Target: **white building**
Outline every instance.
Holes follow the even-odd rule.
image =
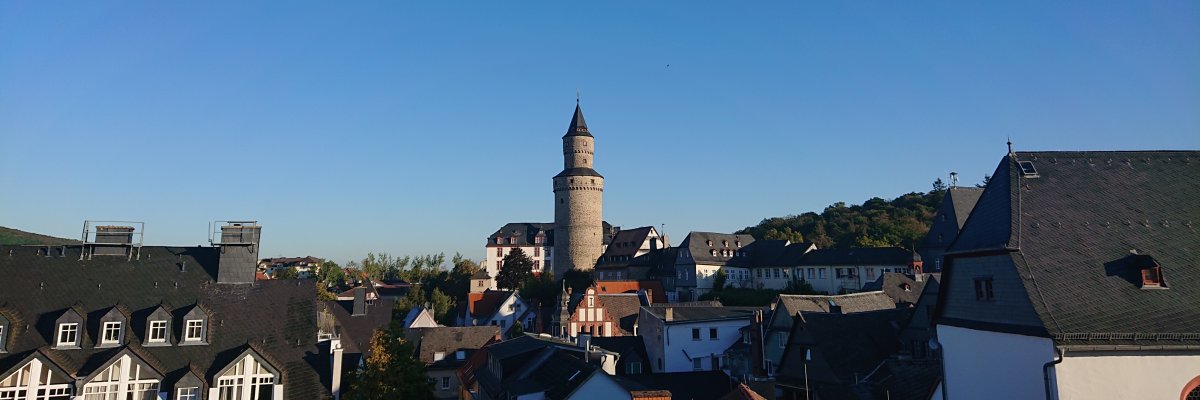
[[[1200,152],[1011,152],[1002,160],[954,244],[945,252],[940,304],[935,314],[937,338],[943,353],[945,376],[939,393],[950,399],[1200,399],[1200,243],[1195,224],[1200,218],[1196,200],[1200,193]]]
[[[750,258],[745,248],[755,241],[749,234],[727,234],[707,232],[691,232],[680,244],[675,254],[675,270],[674,285],[678,299],[682,301],[694,300],[700,296],[711,291],[718,271],[725,267],[727,275],[727,283],[736,287],[747,286],[751,283],[750,269]]]
[[[536,313],[516,292],[508,291],[489,291],[479,293],[469,293],[465,307],[461,307],[457,320],[457,326],[479,326],[492,325],[499,326],[502,333],[507,334],[517,321],[521,322],[525,330],[530,330],[535,323]]]
[[[807,252],[794,267],[782,269],[783,279],[803,279],[813,286],[814,290],[831,294],[861,291],[864,285],[875,281],[885,273],[912,274],[919,271],[922,266],[920,256],[915,252],[897,247],[879,248],[817,249]],[[768,272],[773,280],[776,276],[776,270],[763,270],[764,277]]]
[[[638,333],[643,339],[653,372],[718,371],[722,370],[721,357],[726,349],[741,338],[739,329],[750,324],[754,312],[761,308],[753,307],[720,307],[704,306],[684,307],[662,306],[649,306],[640,308]]]
[[[497,289],[494,278],[498,276],[500,270],[503,266],[503,259],[515,249],[519,249],[532,260],[534,273],[538,274],[552,270],[554,237],[554,223],[508,223],[489,236],[485,248],[485,260],[481,266],[493,280],[489,289]],[[607,246],[618,229],[604,221],[603,226],[606,233],[601,251],[607,250]]]

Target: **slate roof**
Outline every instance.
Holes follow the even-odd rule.
[[[841,313],[854,313],[892,309],[896,309],[896,300],[883,291],[873,291],[839,295],[796,295],[780,294],[777,301],[789,313],[793,315],[798,312],[805,313],[830,313],[831,302],[841,307]]]
[[[916,304],[925,285],[925,281],[918,282],[914,278],[904,274],[891,272],[885,272],[874,281],[864,284],[863,291],[881,291],[886,294],[898,304],[904,303],[911,304]],[[928,276],[933,274],[925,274]]]
[[[633,259],[636,254],[641,248],[642,244],[645,243],[650,233],[655,231],[653,227],[648,226],[631,229],[618,231],[613,237],[610,244],[606,247],[605,251],[598,260],[597,265],[617,263],[626,264]]]
[[[579,104],[576,107],[566,133],[563,137],[565,138],[571,136],[582,136],[593,137],[590,133],[587,126]]]
[[[618,327],[624,335],[632,335],[642,303],[637,294],[608,294],[606,295],[597,295],[600,302],[601,301],[608,316],[618,323]]]
[[[691,261],[696,263],[713,264],[722,264],[727,262],[736,263],[741,262],[746,264],[749,260],[748,255],[744,256],[740,255],[743,248],[748,246],[756,240],[750,234],[730,234],[692,231],[687,235],[679,247],[687,248],[691,255]],[[735,252],[733,257],[721,256],[721,250],[730,250]],[[711,250],[717,250],[717,255],[713,256]]]
[[[682,307],[673,305],[661,306],[652,306],[642,307],[646,311],[660,319],[665,319],[665,313],[667,308],[673,308],[673,317],[671,321],[663,321],[667,324],[678,323],[688,323],[708,321],[740,319],[745,319],[748,321],[752,317],[754,312],[763,309],[760,307],[722,307],[724,306],[706,307],[701,306],[691,307],[684,306]]]
[[[920,256],[910,250],[897,247],[882,247],[880,248],[856,248],[834,249],[816,249],[805,254],[797,265],[804,266],[856,266],[877,265],[881,266],[896,265],[908,265],[915,261],[920,261]]]
[[[391,321],[393,301],[392,299],[381,299],[366,307],[367,311],[366,315],[353,316],[353,300],[345,300],[325,301],[325,307],[334,317],[340,329],[341,339],[345,354],[362,354],[369,348],[370,340],[376,329],[386,328]]]
[[[258,281],[252,284],[215,284],[219,250],[211,247],[180,247],[142,246],[139,260],[116,256],[96,256],[79,262],[81,247],[69,245],[62,256],[37,254],[35,247],[0,246],[0,276],[5,276],[4,290],[0,290],[0,307],[9,319],[28,324],[30,328],[9,336],[9,352],[0,356],[0,370],[5,370],[37,350],[43,353],[72,377],[84,377],[124,348],[132,349],[166,377],[161,386],[168,389],[188,371],[196,370],[211,386],[214,374],[247,349],[253,347],[281,371],[285,394],[290,399],[329,398],[329,391],[322,379],[329,374],[326,350],[317,344],[317,312],[321,304],[316,298],[313,280],[280,280]],[[83,332],[83,349],[57,350],[49,348],[56,318],[67,308],[80,309],[88,319],[89,314],[118,304],[133,311],[125,347],[98,349],[91,346],[99,332]],[[172,339],[179,339],[182,326],[182,316],[197,305],[209,312],[208,345],[140,347],[146,328],[145,316],[160,305],[166,305],[173,312]]]
[[[499,326],[473,326],[471,327],[452,327],[420,328],[412,329],[408,334],[409,339],[415,343],[415,350],[418,359],[432,369],[450,369],[457,368],[476,351],[489,343],[500,335]],[[436,352],[444,352],[444,359],[436,362],[434,357]],[[464,359],[458,359],[455,353],[460,350],[464,351]]]
[[[1020,152],[1004,157],[955,243],[948,250],[951,260],[993,250],[1012,253],[1013,264],[1046,331],[1061,345],[1200,345],[1200,226],[1200,151],[1156,151],[1064,152]],[[1141,289],[1139,273],[1130,263],[1132,252],[1150,256],[1160,264],[1167,289]],[[1023,174],[1017,162],[1030,162],[1036,170],[1036,177]],[[952,264],[944,282],[950,282],[955,272]]]
[[[492,247],[531,246],[535,244],[535,238],[540,233],[546,237],[544,246],[553,246],[553,235],[554,223],[540,223],[520,222],[518,223],[509,223],[504,225],[488,237],[487,247]],[[503,243],[499,244],[495,243],[496,237],[501,237],[505,239]],[[517,238],[517,244],[510,244],[509,239],[513,237]]]
[[[805,378],[804,357],[804,348],[812,348],[812,360],[808,363],[807,378],[812,381],[828,383],[841,389],[834,389],[827,386],[827,390],[837,394],[829,397],[840,398],[842,391],[857,382],[856,377],[865,377],[890,356],[896,353],[901,348],[898,336],[902,324],[911,314],[911,309],[892,309],[848,314],[817,313],[806,315],[804,320],[795,322],[788,340],[788,346],[783,355],[778,375],[781,382],[803,383]]]
[[[625,389],[642,391],[647,390],[665,390],[670,391],[672,399],[687,400],[713,400],[718,399],[737,389],[739,384],[722,371],[693,371],[689,372],[661,373],[621,376],[617,380]]]
[[[585,381],[587,377],[594,373],[604,374],[597,367],[582,361],[583,351],[574,344],[569,342],[527,334],[516,338],[484,346],[485,351],[498,361],[502,370],[503,379],[499,379],[487,368],[475,369],[474,374],[482,389],[490,393],[494,397],[502,397],[502,393],[517,395],[544,391],[549,399],[562,399]]]
[[[621,359],[625,359],[627,355],[637,355],[643,361],[648,362],[650,359],[646,350],[644,342],[640,336],[615,336],[611,337],[594,337],[590,339],[590,344],[621,355]]]

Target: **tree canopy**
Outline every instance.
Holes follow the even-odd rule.
[[[501,268],[496,279],[497,286],[501,289],[514,290],[519,289],[532,275],[533,261],[519,248],[513,248],[503,259]]]
[[[433,399],[433,385],[426,376],[425,366],[413,357],[414,349],[411,343],[407,341],[397,325],[393,324],[392,328],[376,330],[370,341],[369,352],[365,360],[363,368],[352,373],[347,380],[342,398],[348,400],[401,399]]]
[[[795,242],[812,242],[821,248],[871,247],[892,246],[915,248],[924,238],[944,196],[946,185],[939,180],[933,183],[934,190],[926,193],[909,193],[890,200],[872,198],[860,205],[848,205],[840,201],[825,208],[821,213],[809,212],[798,215],[766,218],[756,225],[742,229],[736,233],[750,234],[757,239],[783,239]]]

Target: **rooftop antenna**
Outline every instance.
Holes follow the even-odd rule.
[[[1011,140],[1011,136],[1008,136],[1007,142],[1008,152],[1010,155],[1013,154],[1013,143]]]
[[[957,173],[952,171],[949,175],[950,177],[950,182],[949,187],[953,188],[957,186],[958,178]]]
[[[577,105],[580,103],[581,93],[580,89],[577,86]]]

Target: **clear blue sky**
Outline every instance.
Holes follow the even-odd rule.
[[[0,1],[0,226],[76,238],[85,219],[145,220],[148,244],[193,245],[205,243],[207,220],[256,219],[265,225],[262,256],[315,255],[345,261],[375,250],[405,255],[457,251],[480,260],[485,237],[507,221],[553,221],[551,177],[562,168],[560,144],[580,87],[586,118],[597,139],[596,168],[606,176],[604,219],[625,227],[664,224],[676,243],[690,230],[733,231],[768,217],[819,210],[836,201],[856,202],[929,189],[931,181],[957,170],[969,185],[993,170],[1010,135],[1020,150],[1200,149],[1200,3],[1192,1],[856,2],[509,2],[76,2]]]

